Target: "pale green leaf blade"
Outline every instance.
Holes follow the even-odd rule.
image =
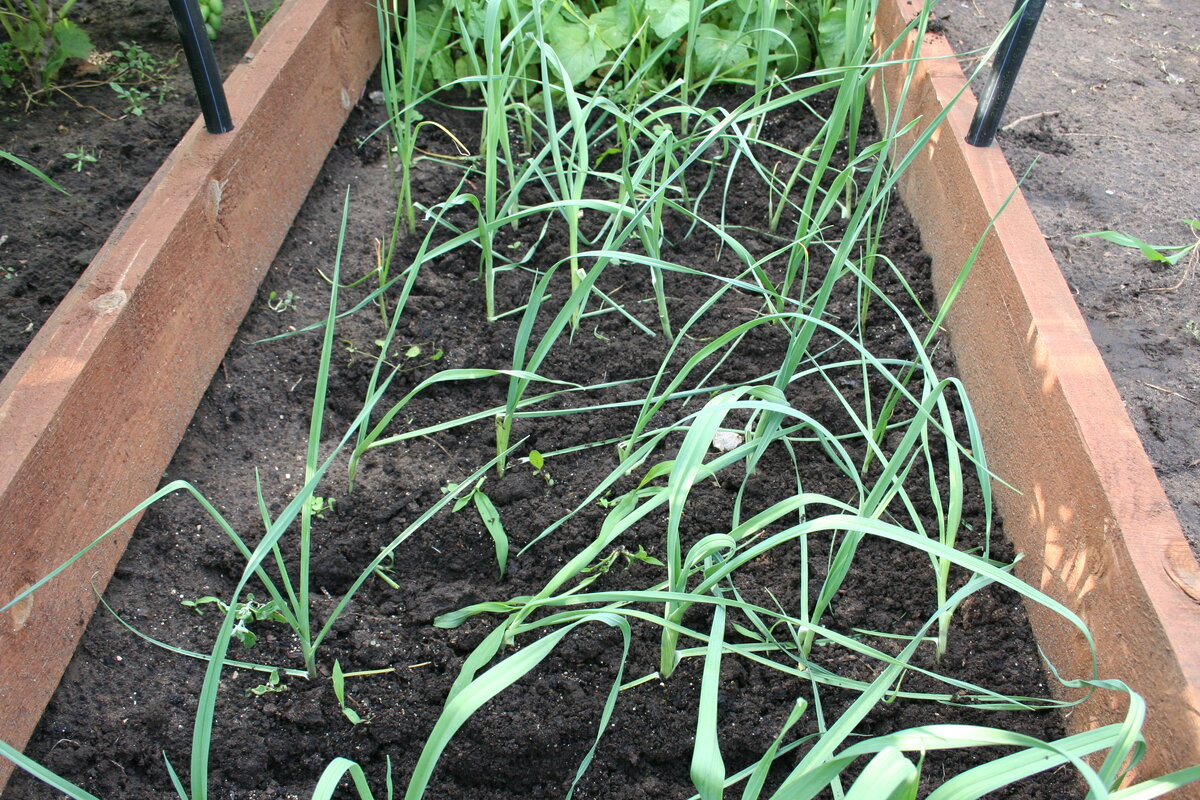
[[[647,0],[645,10],[653,32],[662,39],[668,39],[681,31],[687,26],[689,17],[689,5],[688,0]]]
[[[502,578],[505,572],[509,551],[509,543],[507,534],[501,521],[499,513],[494,504],[482,491],[476,490],[472,495],[476,508],[485,527],[493,539],[500,574]]]

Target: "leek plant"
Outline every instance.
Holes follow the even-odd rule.
[[[482,89],[486,101],[481,133],[481,158],[483,166],[484,192],[480,223],[480,241],[485,287],[486,314],[489,321],[496,319],[495,290],[494,242],[501,146],[508,143],[507,115],[505,111],[507,74],[503,66],[500,22],[501,0],[489,0],[485,12],[483,38],[486,68]]]
[[[540,64],[541,90],[549,139],[548,143],[562,203],[561,208],[567,227],[569,260],[568,267],[571,280],[572,293],[578,290],[581,278],[578,259],[579,241],[580,202],[589,173],[589,155],[586,137],[585,113],[574,90],[572,77],[553,49],[545,41],[543,18],[538,1],[535,5],[535,21]],[[560,130],[555,122],[553,99],[556,93],[553,88],[559,88],[569,116],[569,122],[565,130]],[[578,328],[584,303],[580,302],[571,320],[572,331]],[[562,144],[569,132],[571,139],[569,148],[570,158],[563,159]],[[560,83],[556,85],[551,68]]]
[[[36,167],[17,156],[6,151],[0,150],[0,159],[6,160],[33,175],[48,186],[66,195],[71,194],[43,172]]]
[[[410,234],[417,232],[411,181],[420,117],[417,107],[425,85],[435,80],[444,81],[450,76],[445,61],[450,35],[448,27],[449,8],[418,10],[416,0],[406,0],[403,13],[400,6],[401,0],[395,0],[389,5],[378,5],[377,10],[381,39],[394,41],[395,45],[382,47],[380,76],[385,103],[388,110],[390,129],[396,145],[401,175],[399,185],[398,200],[407,229]]]
[[[929,356],[946,304],[925,333],[876,282],[877,247],[896,178],[934,134],[939,118],[904,151],[898,143],[910,130],[886,119],[879,142],[857,141],[867,83],[892,52],[867,59],[872,6],[867,0],[763,0],[705,5],[695,0],[584,5],[568,0],[486,0],[478,5],[407,2],[378,12],[389,42],[383,80],[402,173],[388,264],[401,226],[420,231],[409,181],[423,80],[479,90],[483,101],[481,151],[455,192],[426,206],[425,233],[409,264],[392,277],[378,264],[380,283],[351,312],[396,293],[359,413],[332,443],[323,418],[339,300],[343,217],[326,318],[310,328],[323,334],[300,492],[273,518],[260,488],[256,495],[265,533],[253,548],[190,484],[173,481],[142,503],[111,530],[170,493],[187,492],[228,537],[245,561],[210,653],[192,653],[162,642],[171,652],[207,661],[192,735],[187,787],[167,761],[168,776],[183,800],[208,800],[220,678],[229,666],[310,679],[317,673],[322,643],[366,583],[438,514],[473,502],[491,536],[501,574],[509,563],[509,539],[481,485],[489,469],[503,472],[522,444],[512,441],[515,421],[619,409],[633,417],[619,438],[561,443],[527,459],[544,472],[546,459],[584,450],[613,459],[609,473],[576,492],[572,509],[530,536],[516,558],[603,506],[581,540],[533,593],[471,605],[436,618],[442,629],[485,614],[495,624],[460,667],[409,775],[400,777],[405,800],[421,800],[455,736],[476,711],[523,680],[583,627],[597,623],[620,633],[593,738],[565,793],[570,797],[591,763],[620,701],[649,680],[668,680],[687,661],[699,667],[699,700],[687,710],[695,731],[689,774],[700,800],[816,797],[912,798],[924,776],[924,752],[1007,745],[1012,751],[940,783],[930,798],[972,798],[1063,765],[1078,772],[1094,800],[1156,797],[1200,777],[1200,767],[1122,787],[1140,757],[1144,703],[1122,683],[1090,676],[1065,683],[1086,693],[1115,692],[1129,697],[1125,721],[1049,743],[986,726],[930,725],[865,739],[854,735],[871,711],[898,698],[999,710],[1057,708],[1071,704],[1004,693],[940,674],[955,611],[968,597],[996,584],[1055,615],[1090,646],[1091,637],[1079,617],[990,558],[991,478],[969,402],[957,380],[939,374]],[[317,491],[344,457],[351,489],[367,452],[453,428],[495,425],[496,452],[391,538],[364,565],[323,621],[313,618],[310,576]],[[511,362],[438,370],[400,393],[386,359],[419,277],[448,253],[479,246],[488,320],[516,313]],[[830,613],[867,540],[885,541],[930,562],[933,601],[905,632],[846,629]],[[719,715],[721,669],[736,660],[801,685],[774,740],[740,770],[729,765]],[[603,313],[662,356],[653,375],[581,385],[552,373],[550,355]],[[717,164],[759,183],[776,207],[768,228],[794,223],[791,239],[763,255],[743,243],[709,194]],[[300,643],[301,664],[280,666],[229,659],[238,608],[251,584],[261,585]],[[502,405],[443,413],[435,422],[402,426],[402,414],[431,386],[493,380],[507,382]],[[836,94],[818,136],[798,154],[765,141],[767,115],[827,91]],[[663,221],[709,236],[724,257],[718,275],[672,261]],[[348,776],[359,799],[394,795],[393,775],[376,796],[360,764],[335,757],[315,784],[312,800],[329,800]],[[709,282],[707,296],[672,326],[662,279],[667,275]],[[868,308],[888,319],[912,347],[905,357],[877,357],[864,332]],[[726,371],[763,332],[778,333],[783,341],[758,376],[733,380]],[[631,271],[649,275],[659,330],[611,287]],[[598,580],[620,555],[634,551],[652,577],[630,589],[606,590]],[[986,529],[980,552],[964,552],[959,542],[970,484],[978,482]],[[496,237],[526,220],[541,220],[541,233],[525,257],[504,261]],[[527,264],[553,221],[566,229],[567,255],[536,273]],[[529,300],[518,309],[496,309],[495,273],[503,268],[528,282]],[[657,663],[647,675],[629,675],[632,637],[639,628],[658,635]],[[696,99],[719,79],[752,87],[733,109],[696,107]],[[0,754],[76,800],[92,796],[0,742]],[[761,465],[788,471],[788,491],[755,503],[750,482]],[[841,478],[848,489],[836,498],[810,489],[802,455]],[[754,566],[793,558],[794,578],[783,588],[756,585]],[[697,487],[712,481],[731,487],[724,506],[696,507]],[[834,293],[846,291],[858,304],[848,324],[830,314]],[[819,392],[842,412],[834,420],[816,418],[808,405]],[[828,652],[847,654],[870,669],[842,675]],[[824,715],[833,693],[855,697],[835,719]],[[594,149],[615,140],[615,156],[602,171]],[[0,609],[6,611],[78,559],[82,553]],[[815,60],[819,68],[806,83],[785,80]],[[290,571],[282,551],[293,534],[299,565]],[[542,189],[549,200],[528,205],[526,188]],[[779,178],[767,156],[795,165]],[[579,223],[585,211],[603,221],[585,232]],[[905,679],[918,675],[937,684],[917,690]],[[558,289],[561,268],[570,272],[570,292]],[[928,648],[940,660],[917,659]],[[730,323],[731,306],[746,314]]]

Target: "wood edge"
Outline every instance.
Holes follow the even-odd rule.
[[[1081,616],[1094,632],[1104,677],[1121,677],[1145,698],[1149,712],[1144,730],[1150,751],[1134,773],[1140,779],[1200,763],[1200,569],[1073,298],[999,148],[973,148],[964,141],[976,100],[968,90],[952,109],[934,147],[917,159],[901,183],[901,195],[916,218],[932,258],[936,287],[941,298],[990,220],[1004,207],[987,237],[978,262],[948,321],[951,342],[965,382],[978,409],[992,469],[1025,490],[1022,495],[1000,489],[996,496],[1009,535],[1027,556],[1022,576]],[[928,35],[921,44],[922,56],[938,59],[916,66],[906,122],[919,113],[929,119],[941,112],[967,83],[945,38]],[[1029,613],[1039,644],[1066,677],[1086,677],[1091,663],[1085,641],[1055,615],[1033,607]],[[1126,707],[1120,696],[1095,696],[1066,718],[1072,733],[1123,718]],[[881,0],[876,35],[881,46],[894,41],[921,9],[910,0]],[[904,67],[893,67],[873,86],[872,100],[881,111],[885,90],[894,105]],[[1200,791],[1190,787],[1179,792],[1181,797],[1200,797]],[[1008,339],[996,335],[1006,322]]]
[[[0,525],[0,606],[75,553],[155,489],[209,381],[379,56],[375,6],[364,0],[292,0],[263,29],[249,62],[236,68],[225,84],[236,130],[220,137],[207,134],[198,120],[147,185],[82,276],[0,385]],[[135,519],[26,601],[0,615],[0,739],[23,749],[54,691],[102,591],[117,564]],[[15,766],[0,758],[0,792]]]

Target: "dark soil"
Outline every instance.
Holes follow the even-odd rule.
[[[605,510],[592,505],[511,563],[500,581],[488,535],[473,512],[441,513],[399,548],[391,575],[399,590],[373,577],[334,628],[318,660],[325,676],[336,659],[346,671],[396,670],[347,681],[349,704],[370,723],[351,726],[338,708],[328,680],[287,679],[285,692],[247,698],[262,674],[228,669],[218,707],[211,784],[219,798],[306,797],[324,766],[338,755],[363,763],[374,787],[383,787],[386,758],[402,787],[463,660],[495,623],[484,615],[448,632],[431,625],[436,615],[485,599],[504,599],[537,591],[561,564],[594,538]],[[329,292],[316,270],[331,270],[345,189],[352,189],[343,273],[355,277],[375,267],[374,239],[390,232],[394,204],[382,147],[355,143],[376,126],[382,112],[366,101],[354,111],[165,476],[192,481],[248,541],[262,530],[255,499],[255,469],[274,513],[300,488],[319,341],[311,334],[268,343],[257,341],[321,320]],[[96,615],[27,753],[103,798],[162,798],[171,792],[161,753],[184,773],[203,665],[147,644],[102,611]],[[429,798],[551,798],[563,795],[596,733],[597,717],[618,665],[620,636],[598,625],[572,633],[538,670],[476,713],[443,756]],[[377,450],[365,460],[357,489],[348,493],[340,469],[319,494],[336,497],[336,508],[317,524],[313,567],[319,615],[327,611],[375,553],[494,452],[490,421]],[[228,596],[242,568],[236,550],[193,501],[177,495],[148,511],[105,595],[115,612],[149,636],[201,652],[209,648],[217,614],[196,615],[179,601],[205,595]],[[687,712],[699,692],[699,661],[687,660],[668,681],[652,680],[622,694],[612,722],[576,798],[689,798],[688,768],[695,721]],[[421,273],[399,329],[397,359],[418,345],[391,393],[396,397],[441,368],[507,366],[516,320],[484,323],[475,253],[454,253]],[[1020,602],[1012,593],[991,588],[964,604],[941,665],[925,650],[915,663],[1007,694],[1046,696],[1045,679]],[[835,628],[913,632],[935,607],[928,557],[869,539],[828,620]],[[552,486],[521,464],[483,485],[499,509],[516,551],[577,504],[616,465],[615,451],[609,446],[551,458]],[[808,684],[729,657],[723,664],[720,729],[729,772],[750,763],[770,744],[797,697],[812,697]],[[663,345],[611,314],[590,319],[573,342],[557,346],[541,372],[555,378],[590,383],[651,375],[662,359]],[[326,417],[327,443],[338,437],[359,410],[382,323],[369,308],[340,324]],[[899,701],[877,707],[856,733],[873,735],[921,724],[955,721],[1007,727],[1045,739],[1062,735],[1055,713],[986,712],[929,702]],[[398,431],[502,404],[504,383],[480,381],[440,384],[425,391],[397,418]],[[515,433],[546,452],[629,432],[630,413],[618,410],[523,421]],[[695,487],[688,506],[690,540],[726,526],[742,475],[724,475]],[[776,368],[783,353],[779,329],[761,326],[709,382],[744,380]],[[748,590],[795,605],[799,544],[764,559],[743,580]],[[715,273],[729,273],[733,260],[706,231],[687,232],[669,227],[670,260]],[[930,293],[915,228],[898,209],[883,244],[927,305]],[[747,480],[745,514],[796,492],[794,471],[781,450]],[[728,228],[759,251],[776,246],[769,235],[747,232],[767,216],[763,195],[734,184]],[[796,449],[805,490],[848,498],[852,489],[818,448]],[[603,287],[653,326],[650,284],[641,270],[615,267]],[[259,643],[243,656],[278,664],[297,664],[296,643],[281,625],[258,623]],[[822,380],[793,384],[789,399],[815,417],[836,421],[845,415]],[[673,318],[683,320],[716,287],[712,281],[671,275],[667,283]],[[815,649],[817,663],[843,676],[869,681],[881,667],[833,645]],[[710,313],[711,327],[694,332],[698,341],[757,313],[755,298],[732,292]],[[876,356],[908,356],[907,339],[880,308],[866,338]],[[1078,796],[1071,774],[1062,770],[1015,788],[1004,797],[1062,798]],[[657,661],[657,628],[636,626],[626,681],[654,671]],[[598,587],[649,586],[662,578],[658,567],[617,562]],[[980,761],[978,754],[935,753],[923,765],[929,786]],[[624,547],[662,557],[661,519],[648,519],[623,537]],[[424,197],[445,197],[459,173],[427,162],[416,178]],[[771,133],[792,148],[810,134],[810,122],[798,113],[775,121]],[[3,797],[10,800],[51,796],[47,789],[18,774]],[[524,303],[529,281],[513,276],[501,282],[502,306]],[[855,695],[823,688],[824,715],[832,721]],[[536,263],[549,264],[564,254],[564,236],[551,232]],[[828,556],[828,538],[812,539],[808,561],[820,575]],[[857,311],[849,295],[831,304],[831,317],[849,325]],[[880,280],[910,318],[920,315],[893,278]],[[934,680],[913,675],[903,687],[912,691],[947,691]],[[645,385],[609,391],[608,400],[638,398]],[[279,312],[267,306],[270,295],[295,297],[294,305]],[[406,265],[418,240],[406,239],[395,264]],[[468,119],[444,120],[469,143]],[[977,501],[971,501],[970,524],[984,530]],[[528,247],[532,224],[511,239]],[[811,708],[800,728],[817,730]],[[1001,541],[992,555],[1012,558]],[[978,532],[963,547],[983,546]]]
[[[150,93],[141,116],[125,112],[127,105],[107,84],[108,77],[82,65],[69,64],[60,77],[64,90],[39,97],[38,103],[29,107],[25,94],[16,87],[0,94],[0,147],[40,169],[72,194],[68,198],[6,160],[0,160],[0,378],[4,375],[85,268],[146,183],[200,113],[168,4],[135,0],[79,0],[71,14],[102,53],[125,49],[125,43],[136,43],[156,58],[167,77],[165,85],[149,84],[135,87]],[[213,46],[223,76],[228,76],[252,41],[240,2],[229,4],[222,33]],[[90,151],[97,159],[78,172],[64,153]],[[250,2],[260,25],[271,0]],[[163,103],[157,99],[164,88]]]

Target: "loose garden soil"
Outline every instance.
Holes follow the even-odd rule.
[[[286,679],[287,691],[252,698],[245,692],[263,682],[262,673],[227,669],[214,734],[212,786],[220,798],[306,797],[326,763],[340,755],[363,763],[374,786],[383,787],[387,761],[399,783],[406,779],[462,661],[494,624],[486,615],[447,632],[431,625],[435,616],[478,601],[530,594],[593,537],[605,511],[594,505],[514,559],[499,580],[490,538],[473,512],[441,513],[399,549],[389,575],[401,588],[371,578],[318,654],[323,676],[337,659],[346,671],[394,668],[394,672],[347,680],[348,704],[369,722],[351,726],[339,708],[327,680]],[[273,514],[300,488],[320,339],[311,333],[265,343],[260,341],[322,320],[329,289],[317,270],[330,271],[347,186],[351,197],[343,275],[359,276],[377,265],[373,240],[390,232],[395,204],[384,144],[360,141],[379,125],[383,110],[367,100],[355,109],[163,479],[191,480],[247,540],[256,541],[255,469]],[[160,798],[171,793],[161,754],[184,772],[203,665],[145,643],[103,610],[94,617],[27,753],[102,798]],[[536,671],[475,714],[443,756],[429,798],[549,798],[563,795],[596,733],[597,718],[620,659],[620,636],[594,625],[574,632]],[[337,503],[315,526],[314,575],[318,612],[327,611],[376,551],[495,452],[490,421],[379,449],[365,458],[356,491],[348,492],[337,468],[320,493]],[[243,566],[234,547],[192,500],[176,495],[148,510],[104,596],[116,614],[149,636],[194,650],[207,650],[218,615],[188,610],[180,600],[229,594]],[[613,721],[574,796],[584,798],[685,798],[693,793],[687,775],[695,720],[700,665],[688,659],[668,681],[653,680],[622,693]],[[421,273],[404,313],[393,359],[404,363],[393,396],[443,368],[507,366],[516,318],[486,324],[474,252],[457,251]],[[942,663],[922,651],[916,664],[1008,694],[1045,697],[1049,690],[1019,599],[992,587],[963,604]],[[936,607],[928,557],[868,538],[829,618],[837,629],[914,631]],[[517,550],[573,507],[616,465],[614,448],[604,446],[548,459],[553,485],[521,463],[485,483]],[[732,772],[763,753],[807,684],[729,657],[722,666],[720,726],[724,756]],[[590,384],[652,375],[665,347],[610,313],[588,319],[571,343],[559,342],[541,373]],[[326,418],[327,436],[337,438],[358,412],[383,326],[370,306],[339,324]],[[1005,727],[1049,740],[1063,734],[1056,713],[990,712],[927,702],[899,701],[878,706],[856,732],[869,736],[925,723],[956,721]],[[521,421],[513,435],[530,437],[520,449],[549,451],[628,433],[631,412],[619,409]],[[401,428],[416,427],[503,403],[502,382],[480,381],[431,386],[396,419]],[[691,541],[726,524],[741,475],[723,475],[692,490],[686,535]],[[710,382],[745,381],[777,367],[785,338],[777,327],[760,326]],[[882,240],[926,307],[932,303],[916,229],[897,208]],[[667,230],[671,261],[719,274],[731,273],[733,260],[710,232]],[[750,513],[796,491],[794,470],[781,451],[769,456],[749,480],[745,503]],[[726,200],[730,226],[743,242],[763,250],[778,246],[769,235],[748,233],[768,215],[763,192],[737,190]],[[753,566],[753,591],[794,603],[799,545]],[[854,490],[816,446],[795,449],[805,490],[846,497]],[[613,268],[603,288],[653,327],[652,292],[643,270]],[[281,625],[258,623],[259,643],[244,655],[268,663],[297,664],[295,641]],[[881,307],[865,339],[877,357],[911,357],[906,335]],[[792,385],[790,400],[815,417],[838,420],[844,413],[822,379]],[[996,796],[1064,799],[1078,794],[1071,772],[1062,769]],[[715,289],[713,281],[669,275],[672,318],[683,319]],[[698,341],[757,313],[757,298],[729,292],[708,317],[715,327],[694,332]],[[869,681],[880,667],[838,647],[814,649],[816,662],[844,676]],[[596,584],[609,589],[647,586],[660,580],[659,567],[619,561]],[[652,672],[657,664],[657,629],[636,629],[626,680]],[[929,787],[978,762],[981,755],[929,754],[923,770]],[[427,197],[446,197],[459,173],[426,161],[416,176],[416,191]],[[793,149],[813,131],[799,109],[772,122],[768,134]],[[648,520],[624,539],[624,547],[661,556],[660,520]],[[528,298],[528,281],[511,272],[499,285],[501,307],[515,307]],[[3,796],[7,800],[52,796],[49,790],[18,773]],[[921,315],[893,277],[879,281],[911,320]],[[550,233],[536,262],[548,265],[565,255],[564,235]],[[822,690],[823,713],[831,722],[855,695]],[[853,295],[831,303],[830,317],[848,325],[858,311]],[[971,532],[961,547],[983,546],[981,508],[971,500]],[[470,114],[446,116],[445,124],[471,145]],[[823,569],[830,541],[810,541],[813,569]],[[946,691],[934,680],[913,674],[904,690]],[[534,235],[525,227],[500,245],[522,252]],[[609,401],[637,399],[642,385],[608,390]],[[405,266],[420,240],[410,236],[394,263]],[[941,371],[951,368],[945,346],[934,353]],[[1011,561],[1003,541],[993,541],[993,556]],[[447,153],[447,142],[430,140],[425,145]]]
[[[1200,416],[1200,248],[1174,268],[1148,261],[1140,253],[1095,239],[1075,239],[1078,234],[1104,230],[1125,231],[1155,245],[1191,243],[1195,238],[1180,220],[1200,218],[1200,94],[1200,6],[1190,0],[1127,1],[1123,0],[1051,0],[1047,5],[1012,96],[998,140],[1018,176],[1025,175],[1022,190],[1070,286],[1192,547],[1200,546]],[[969,74],[977,60],[969,55],[990,43],[1013,9],[1010,0],[940,2],[936,12]]]

